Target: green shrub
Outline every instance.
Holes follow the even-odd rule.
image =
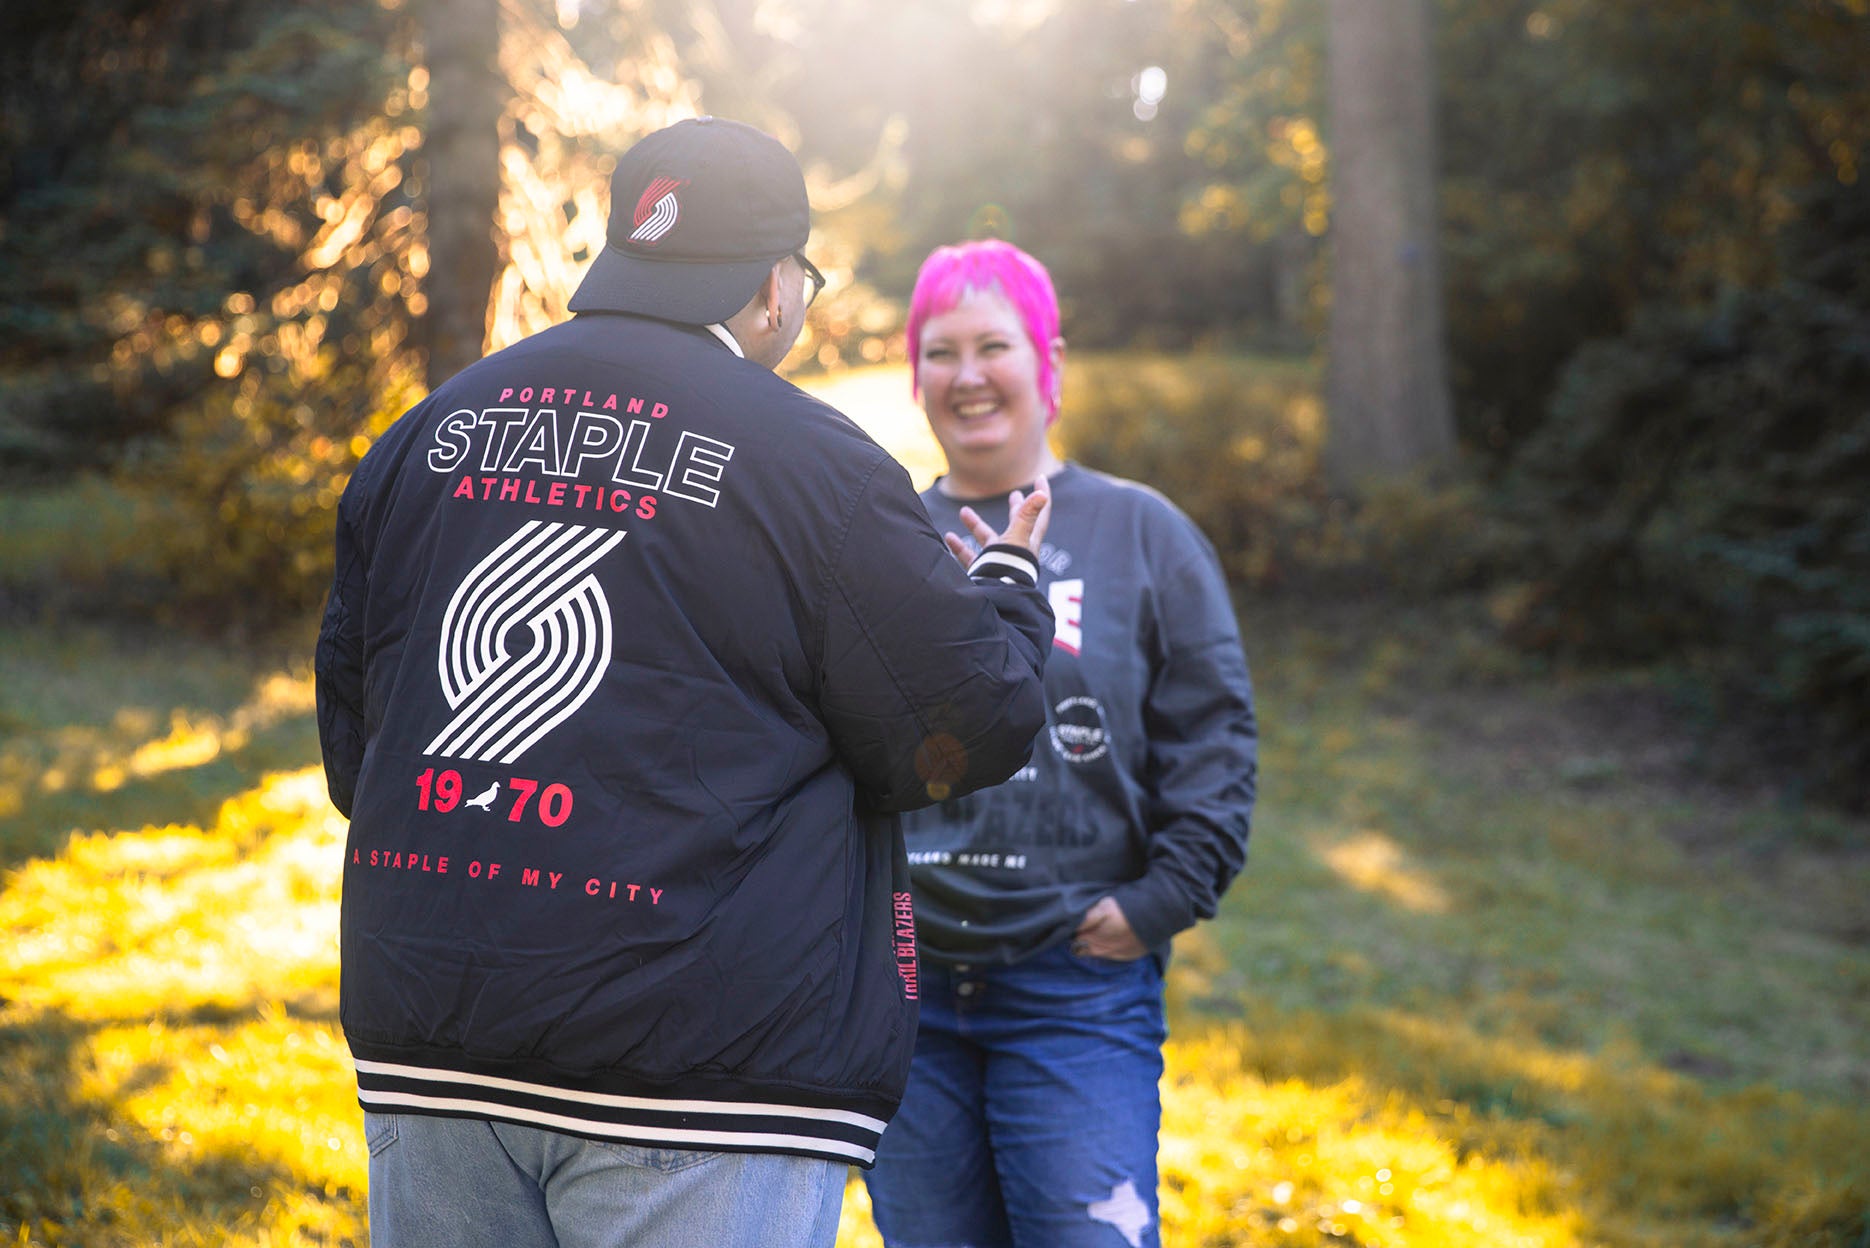
[[[1282,583],[1304,568],[1329,559],[1344,536],[1331,509],[1318,464],[1325,419],[1314,365],[1308,361],[1267,357],[1124,353],[1075,359],[1066,371],[1066,397],[1056,436],[1062,453],[1091,467],[1142,482],[1160,490],[1193,519],[1213,543],[1233,584],[1260,587]]]
[[[1494,505],[1480,481],[1460,470],[1439,481],[1410,476],[1380,483],[1357,501],[1334,496],[1321,473],[1320,454],[1327,423],[1314,362],[1292,358],[1137,352],[1075,358],[1067,370],[1066,399],[1056,438],[1063,453],[1092,467],[1144,482],[1162,491],[1193,519],[1213,542],[1231,581],[1238,587],[1331,590],[1379,588],[1386,592],[1426,595],[1490,585],[1525,563],[1528,535]]]
[[[146,444],[117,470],[117,482],[141,518],[132,543],[122,553],[123,565],[162,587],[157,603],[211,627],[265,625],[298,618],[319,606],[329,585],[335,504],[366,447],[418,396],[417,383],[408,373],[392,373],[373,397],[371,377],[334,377],[324,399],[294,385],[289,377],[251,373],[238,384],[213,393],[178,417],[174,437]]]
[[[1870,471],[1870,246],[1858,244],[1855,264],[1808,264],[1809,277],[1765,291],[1733,294],[1710,312],[1651,307],[1624,337],[1582,349],[1565,372],[1549,420],[1521,454],[1505,485],[1508,502],[1534,534],[1546,570],[1533,579],[1513,626],[1521,640],[1542,648],[1638,660],[1688,656],[1731,708],[1766,712],[1787,761],[1828,797],[1858,808],[1870,806],[1870,510],[1864,498]]]

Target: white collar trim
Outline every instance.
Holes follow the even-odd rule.
[[[743,349],[733,335],[722,323],[711,323],[703,326],[727,346],[734,354],[742,359],[746,358]]]

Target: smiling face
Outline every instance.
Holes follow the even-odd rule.
[[[961,497],[982,497],[1028,486],[1036,477],[1057,467],[1046,438],[1049,407],[1040,389],[1040,357],[1014,308],[996,292],[975,290],[946,312],[929,317],[920,328],[917,379],[930,429],[947,456],[951,473],[943,488]],[[1062,363],[1063,342],[1055,339],[1048,349],[1055,373]]]

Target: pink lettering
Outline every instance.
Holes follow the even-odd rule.
[[[502,479],[500,490],[500,501],[516,501],[519,496],[520,482],[518,478]]]
[[[537,504],[543,501],[536,496],[536,482],[531,479],[526,480],[525,496],[524,501],[530,504]]]
[[[617,394],[612,393],[607,399],[601,410],[608,411],[614,411],[618,410]]]
[[[665,403],[657,402],[650,413],[653,419],[660,419],[668,415],[669,409]]]
[[[472,476],[464,475],[451,497],[458,498],[465,496],[471,499],[474,497],[474,482]]]
[[[555,891],[563,877],[562,873],[552,872],[549,875],[549,887]]]
[[[576,506],[583,507],[585,499],[592,487],[584,484],[579,484],[574,487],[576,494]]]
[[[636,414],[643,412],[644,401],[640,398],[633,398],[629,402],[626,409],[629,414]]]
[[[512,396],[514,392],[512,387],[506,387],[501,393],[498,401],[504,401]]]
[[[589,877],[584,881],[583,890],[587,896],[621,900],[631,903],[646,901],[653,906],[659,904],[665,889],[615,880],[606,881],[599,877]],[[549,872],[550,887],[556,889],[563,878],[561,873]]]
[[[540,882],[540,870],[535,868],[522,868],[521,877],[521,885],[536,887]]]
[[[562,481],[556,481],[550,486],[547,499],[548,504],[554,506],[563,506],[566,489],[566,483]]]

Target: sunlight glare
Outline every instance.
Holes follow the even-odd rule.
[[[1344,881],[1360,891],[1382,895],[1404,908],[1417,913],[1447,913],[1450,901],[1441,887],[1408,862],[1405,852],[1391,838],[1372,830],[1366,830],[1351,839],[1322,849],[1318,856]]]

